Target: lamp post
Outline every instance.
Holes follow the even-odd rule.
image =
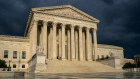
[[[8,71],[11,71],[10,63],[10,59],[9,62]]]
[[[20,51],[19,54],[19,64],[18,71],[20,71]]]

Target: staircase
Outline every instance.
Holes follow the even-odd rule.
[[[102,72],[121,72],[124,70],[118,70],[109,66],[101,64],[101,63],[93,61],[73,61],[63,60],[65,61],[57,60],[48,60],[46,61],[47,63],[47,70],[45,71],[40,72],[43,73],[87,73]]]

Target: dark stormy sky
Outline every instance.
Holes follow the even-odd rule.
[[[36,7],[43,7],[61,5],[66,5],[68,4],[73,6],[83,11],[96,18],[100,20],[100,22],[98,25],[98,43],[103,44],[108,44],[112,45],[121,46],[124,48],[124,54],[126,58],[133,58],[133,55],[138,54],[140,54],[140,0],[0,0],[0,34],[3,35],[23,36],[24,34],[25,29],[29,13],[30,9]]]

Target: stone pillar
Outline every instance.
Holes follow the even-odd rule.
[[[59,29],[59,60],[61,58],[62,54],[62,50],[60,49],[62,49],[61,45],[62,47],[61,40],[62,36],[61,38],[62,34],[61,36],[62,32],[61,34],[61,29]]]
[[[67,41],[68,53],[68,60],[71,60],[71,56],[70,45],[70,30],[68,28],[67,33],[68,37],[67,35],[68,38]]]
[[[55,22],[53,25],[53,40],[52,38],[53,42],[52,44],[53,44],[52,46],[53,50],[52,48],[53,53],[52,51],[53,55],[53,59],[57,59],[56,54],[56,30],[57,24]]]
[[[65,60],[65,27],[66,26],[62,25],[62,60]]]
[[[90,36],[90,50],[92,61],[94,57],[93,54],[94,56],[93,52],[93,48],[92,37],[92,32],[91,30],[89,34]]]
[[[32,50],[33,54],[32,54],[33,56],[36,52],[37,44],[37,34],[38,36],[37,32],[38,34],[37,28],[38,30],[38,21],[36,20],[34,20],[33,27],[33,40],[32,38],[33,44],[32,42],[33,46]]]
[[[43,44],[44,52],[43,52],[45,56],[46,54],[46,59],[48,57],[47,54],[48,56],[47,51],[47,43],[48,45],[47,40],[47,22],[43,22]]]
[[[89,61],[93,60],[91,58],[90,48],[90,44],[89,37],[90,39],[89,34],[89,28],[87,28],[86,31],[86,48],[87,60]]]
[[[75,45],[74,40],[75,42],[74,37],[74,26],[71,26],[71,48],[72,60],[75,60]]]
[[[75,51],[76,55],[75,53],[76,57],[76,60],[78,60],[78,56],[79,58],[78,53],[78,31],[75,31]]]
[[[85,45],[86,47],[85,42],[85,32],[81,32],[84,34],[82,34],[83,42],[83,59],[86,60],[86,56]]]
[[[95,29],[93,29],[93,33],[94,41],[94,61],[96,61],[97,57],[97,33],[96,35],[97,30]]]
[[[82,34],[82,27],[79,27],[79,49],[80,59],[82,62],[83,58],[83,47]]]
[[[50,29],[50,32],[48,36],[48,59],[52,59],[52,45],[53,33],[52,35],[53,32],[52,27],[48,29]]]

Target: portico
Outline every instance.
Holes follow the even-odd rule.
[[[32,45],[31,48],[30,53],[31,51],[33,56],[36,52],[36,47],[39,46],[43,47],[44,49],[44,55],[46,55],[46,59],[53,60],[53,59],[64,60],[68,60],[87,61],[91,61],[95,60],[96,62],[97,46],[97,33],[96,35],[97,29],[97,25],[99,22],[98,20],[79,10],[69,5],[63,5],[65,6],[49,7],[37,8],[33,8],[30,14],[29,22],[27,25],[27,29],[25,33],[25,36],[28,36],[33,39],[30,40]],[[32,36],[31,34],[32,32]]]
[[[59,23],[51,21],[36,20],[35,19],[33,23],[34,27],[34,33],[33,38],[35,43],[34,44],[35,46],[33,47],[40,46],[44,48],[44,54],[46,55],[46,59],[50,59],[67,60],[79,60],[81,61],[86,60],[90,61],[95,60],[96,56],[97,45],[97,41],[96,30],[98,29],[93,28],[89,28],[84,25],[82,26],[73,24],[69,24]],[[93,50],[92,44],[92,40],[94,40],[94,45],[93,43],[94,48]],[[92,36],[93,34],[93,38]]]

